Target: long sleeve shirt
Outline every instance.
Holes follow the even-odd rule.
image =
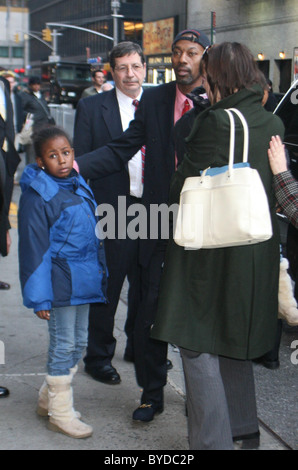
[[[290,171],[285,171],[273,176],[273,183],[276,197],[279,204],[283,212],[292,224],[298,229],[298,182],[293,177]]]

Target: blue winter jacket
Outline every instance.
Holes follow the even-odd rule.
[[[100,302],[106,302],[106,296],[107,273],[103,241],[97,238],[95,234],[96,224],[95,212],[96,204],[91,190],[82,177],[74,170],[67,179],[54,178],[46,173],[34,164],[26,167],[20,182],[22,193],[19,209],[19,254],[20,276],[24,305],[29,308],[33,308],[35,312],[42,310],[51,310],[51,308]]]

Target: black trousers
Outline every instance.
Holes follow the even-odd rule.
[[[157,245],[148,266],[141,268],[141,299],[135,323],[134,339],[135,357],[135,367],[137,382],[143,388],[143,392],[141,402],[144,403],[149,401],[158,406],[163,406],[163,388],[166,384],[167,380],[167,369],[166,365],[167,357],[167,343],[154,340],[150,337],[151,332],[151,328],[155,320],[157,310],[159,290],[165,256],[166,244],[160,241]]]
[[[99,367],[110,365],[115,353],[116,345],[116,340],[114,336],[114,320],[118,305],[124,281],[127,275],[129,286],[128,313],[126,331],[128,344],[132,345],[134,324],[138,306],[139,292],[139,269],[137,261],[138,251],[138,240],[122,239],[124,240],[113,240],[105,239],[105,248],[107,264],[109,273],[107,293],[108,303],[104,304],[98,303],[90,305],[89,318],[88,347],[84,361],[87,366],[94,367]]]
[[[90,306],[89,323],[89,334],[87,352],[84,362],[87,366],[96,367],[110,364],[115,352],[116,342],[113,334],[114,320],[124,280],[127,274],[130,285],[130,291],[128,297],[128,317],[125,328],[128,335],[127,347],[134,351],[136,378],[139,386],[143,388],[142,403],[150,401],[158,406],[163,406],[163,389],[167,381],[167,370],[166,366],[167,354],[167,344],[150,338],[151,327],[154,323],[157,309],[159,289],[166,249],[165,243],[158,244],[147,267],[138,265],[139,240],[124,239],[126,240],[105,240],[107,263],[109,272],[108,289],[109,304],[94,304]]]

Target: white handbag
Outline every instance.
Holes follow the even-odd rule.
[[[229,165],[216,168],[210,168],[203,171],[200,176],[186,178],[180,196],[180,201],[174,234],[174,241],[179,245],[189,249],[212,248],[218,248],[253,244],[265,241],[272,237],[272,227],[268,199],[258,171],[251,168],[248,162],[249,130],[246,120],[239,110],[232,108],[226,110],[230,120],[230,134]],[[243,163],[234,164],[235,136],[235,124],[233,112],[237,114],[243,126],[244,134]]]
[[[26,118],[21,131],[18,135],[18,139],[19,143],[23,145],[27,145],[32,143],[32,138],[33,130],[34,118],[33,114],[29,113],[26,116]]]

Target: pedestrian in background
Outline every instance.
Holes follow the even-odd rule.
[[[7,231],[9,227],[9,223],[7,214],[5,196],[5,187],[6,173],[4,161],[2,154],[2,151],[0,151],[0,253],[3,249],[7,250],[7,243],[6,239],[7,235]],[[9,395],[9,391],[7,388],[0,386],[0,398],[4,398]],[[4,247],[2,246],[4,242]]]
[[[23,106],[24,113],[29,113],[33,115],[33,133],[37,131],[42,127],[46,125],[54,125],[55,121],[51,115],[50,110],[41,90],[41,81],[40,77],[36,76],[30,76],[28,83],[28,89],[22,92],[21,91],[21,95]],[[26,160],[27,164],[34,163],[36,157],[34,151],[34,147],[32,143],[25,146],[26,156]]]
[[[35,136],[34,145],[38,163],[26,167],[20,182],[22,193],[19,210],[19,251],[20,275],[24,305],[33,309],[38,317],[48,321],[50,341],[47,366],[48,374],[39,394],[38,411],[41,415],[49,415],[49,429],[76,438],[83,438],[91,436],[92,428],[81,421],[73,408],[72,380],[87,343],[89,304],[95,302],[106,302],[106,267],[103,243],[95,234],[97,220],[95,216],[96,204],[91,190],[73,168],[74,153],[67,135],[60,129],[52,126],[40,130]]]
[[[24,113],[22,101],[16,78],[16,74],[9,70],[1,73],[1,75],[9,82],[10,86],[10,96],[12,104],[13,110],[13,117],[14,127],[16,138],[17,134],[21,132],[24,121]],[[17,138],[15,141],[15,145],[18,150]]]
[[[0,141],[1,157],[3,172],[4,196],[3,217],[3,224],[1,227],[0,235],[1,239],[0,246],[0,254],[4,257],[8,255],[11,243],[11,240],[9,232],[10,227],[9,220],[9,211],[13,193],[14,183],[14,177],[18,166],[20,162],[20,157],[14,146],[15,139],[15,135],[13,117],[13,108],[10,96],[10,87],[9,83],[4,77],[0,76]],[[0,290],[6,290],[10,289],[10,285],[6,282],[0,280]]]
[[[82,94],[81,97],[82,98],[95,95],[98,93],[102,93],[103,91],[102,87],[105,82],[105,75],[103,70],[95,70],[91,72],[91,77],[93,84],[92,86],[85,89]]]

